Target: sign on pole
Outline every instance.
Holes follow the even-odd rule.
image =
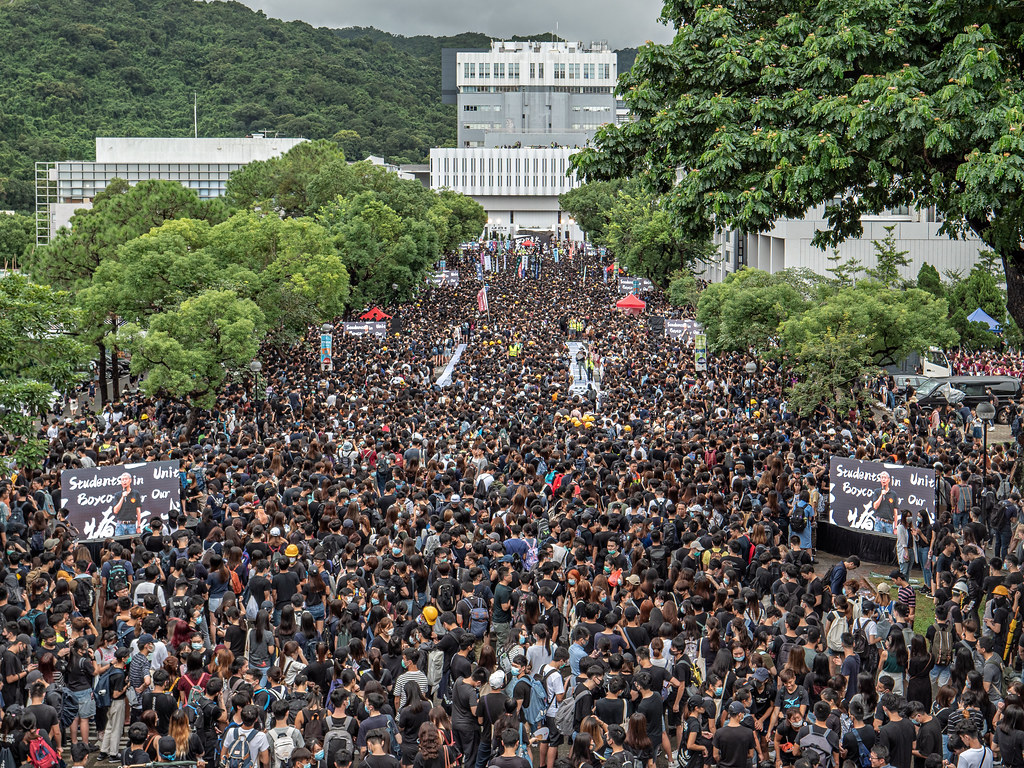
[[[327,372],[333,370],[333,357],[332,353],[333,337],[331,333],[322,333],[320,337],[320,358],[321,370]]]
[[[694,336],[695,345],[694,349],[695,369],[698,372],[707,370],[707,349],[706,334],[701,333]]]

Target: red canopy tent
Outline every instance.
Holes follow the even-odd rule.
[[[386,319],[390,319],[392,317],[385,313],[378,307],[374,307],[360,316],[360,320],[379,322]]]
[[[627,296],[616,303],[616,308],[622,310],[628,314],[638,315],[646,308],[646,303],[632,293]]]

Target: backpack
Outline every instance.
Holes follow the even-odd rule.
[[[525,704],[522,708],[522,714],[525,721],[533,729],[544,720],[547,707],[547,694],[546,687],[542,679],[532,676],[523,675],[512,679],[506,686],[504,691],[509,700],[514,700],[514,690],[521,681],[526,680],[530,686],[529,704]]]
[[[348,727],[353,719],[347,715],[339,724],[329,715],[326,719],[327,732],[324,738],[323,745],[327,765],[346,764],[351,762],[355,753],[354,740]]]
[[[867,621],[859,618],[855,624],[855,628],[853,633],[854,639],[854,652],[860,657],[863,667],[867,671],[874,672],[874,664],[876,660],[875,649],[870,643],[866,634],[865,627]]]
[[[240,595],[243,591],[243,586],[239,575],[236,571],[232,570],[230,572],[230,585],[231,589],[235,595]]]
[[[478,638],[483,638],[487,631],[489,622],[489,613],[483,599],[479,596],[475,596],[472,603],[468,598],[464,600],[470,607],[470,629],[473,635]]]
[[[455,607],[454,588],[449,577],[438,582],[438,595],[437,597],[438,607],[441,612],[448,612],[453,611]]]
[[[809,731],[799,742],[801,750],[812,749],[818,754],[817,764],[820,768],[824,768],[832,761],[833,749],[827,738],[828,729],[819,733],[815,724],[808,725]]]
[[[826,644],[829,650],[836,652],[842,652],[842,635],[849,631],[849,624],[845,616],[838,613],[838,611],[832,611],[827,615],[831,622],[826,635]]]
[[[112,669],[109,668],[97,677],[94,687],[94,693],[97,708],[106,708],[111,706],[112,702],[112,698],[110,688],[110,680]]]
[[[323,742],[325,726],[324,722],[325,710],[321,708],[303,709],[303,725],[302,734],[305,742],[310,743],[314,741]]]
[[[554,719],[555,728],[559,734],[567,739],[571,738],[575,731],[575,711],[576,705],[581,698],[590,692],[583,687],[580,691],[569,698],[563,699],[556,712]]]
[[[76,583],[74,593],[75,604],[81,612],[91,614],[95,601],[95,590],[91,583],[91,577],[75,578]]]
[[[116,593],[113,588],[118,581],[127,585],[128,579],[126,566],[124,560],[116,560],[111,562],[111,566],[108,573],[106,591],[108,600],[115,599],[116,603]]]
[[[852,733],[854,734],[858,749],[857,760],[858,768],[870,768],[870,752],[864,743],[861,735],[857,729],[851,728]]]
[[[436,648],[427,652],[427,663],[425,673],[428,684],[432,689],[439,685],[443,677],[444,651]]]
[[[807,516],[805,510],[806,505],[804,502],[803,506],[798,505],[791,514],[789,520],[791,531],[795,533],[801,533],[807,528]]]
[[[539,561],[539,545],[537,539],[523,539],[527,544],[527,550],[522,560],[523,568],[527,571],[532,571],[537,565]]]
[[[251,729],[248,735],[244,737],[241,734],[241,729],[237,728],[236,735],[227,753],[225,768],[254,768],[250,747],[250,743],[254,739],[258,732],[255,728]]]
[[[29,760],[34,768],[55,768],[60,765],[60,757],[54,749],[37,729],[29,745]]]
[[[203,697],[206,685],[210,678],[209,673],[203,672],[198,681],[193,681],[187,674],[182,677],[188,680],[191,684],[186,704],[198,706]]]
[[[296,747],[296,743],[293,734],[294,728],[290,726],[286,726],[282,728],[276,727],[268,730],[267,734],[270,740],[271,748],[271,756],[274,764],[280,768],[287,766]]]
[[[78,703],[68,688],[64,687],[58,688],[51,688],[44,697],[44,701],[54,707],[57,711],[60,724],[63,728],[69,728],[78,715]]]
[[[396,720],[389,715],[386,724],[386,729],[388,734],[391,754],[397,759],[401,759],[401,744],[398,738],[399,734],[399,730]]]
[[[254,693],[254,697],[262,692],[267,694],[263,707],[264,712],[268,711],[272,703],[283,699],[283,694],[271,688],[259,688]]]
[[[968,513],[973,503],[973,493],[970,485],[958,483],[956,487],[960,489],[957,501],[957,507],[956,512],[965,514]]]
[[[785,638],[779,652],[776,662],[776,666],[780,669],[784,667],[788,661],[789,657],[792,652],[800,647],[798,643],[792,639],[788,638]]]
[[[185,705],[184,710],[186,712],[191,730],[195,733],[200,734],[205,730],[205,719],[201,707],[196,703],[189,702]]]
[[[941,666],[948,666],[952,663],[953,657],[953,633],[951,627],[947,626],[943,628],[936,625],[936,631],[933,637],[931,651],[935,658],[935,663]]]

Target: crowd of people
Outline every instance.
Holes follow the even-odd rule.
[[[397,322],[386,338],[334,335],[332,372],[319,371],[317,330],[295,348],[262,350],[262,379],[235,378],[191,430],[187,405],[130,391],[97,415],[85,406],[47,426],[48,451],[41,470],[15,466],[0,493],[4,554],[0,588],[0,762],[42,768],[102,760],[127,766],[176,761],[231,768],[525,768],[782,767],[805,768],[993,768],[1024,768],[1024,696],[1019,671],[1021,560],[1015,447],[994,444],[986,473],[978,444],[951,421],[913,414],[904,424],[863,411],[798,414],[787,406],[788,372],[776,362],[738,354],[714,355],[706,372],[695,371],[692,342],[652,333],[647,319],[615,312],[616,282],[606,283],[598,259],[581,248],[557,263],[545,258],[540,280],[509,269],[488,276],[488,314],[478,311],[474,256],[447,262],[462,273],[459,285],[427,287],[414,302],[388,309]],[[817,523],[828,515],[828,460],[833,454],[939,468],[934,521],[912,510],[899,520],[927,572],[924,589],[913,588],[903,567],[880,582],[863,578],[858,557],[838,561],[815,549]],[[141,508],[142,535],[83,543],[67,516],[61,470],[160,461],[179,462],[182,505],[163,520]],[[573,394],[569,336],[583,344],[601,371]],[[433,386],[441,358],[466,343],[448,387]],[[651,294],[647,315],[678,316],[659,294]],[[934,622],[919,618],[933,604]]]

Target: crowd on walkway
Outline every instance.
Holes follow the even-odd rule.
[[[1021,556],[1015,446],[994,445],[987,474],[973,437],[917,413],[902,424],[864,412],[796,414],[786,403],[789,373],[775,362],[738,354],[713,355],[707,372],[696,372],[692,344],[651,333],[647,318],[619,315],[597,259],[578,250],[572,259],[544,260],[539,280],[511,269],[488,276],[489,316],[477,311],[475,268],[465,262],[458,286],[429,286],[413,303],[391,308],[399,324],[386,338],[334,335],[332,373],[319,371],[316,331],[294,349],[263,349],[258,399],[251,380],[234,379],[190,434],[186,406],[130,392],[98,417],[83,411],[51,425],[43,470],[16,469],[0,493],[4,548],[0,633],[0,761],[53,768],[56,757],[133,765],[180,760],[230,768],[486,768],[607,768],[792,766],[796,768],[993,768],[1024,768],[1024,697],[1019,672]],[[938,468],[936,520],[911,510],[895,521],[901,568],[879,582],[858,578],[858,558],[826,564],[815,548],[816,524],[827,516],[829,457],[834,454]],[[158,460],[180,461],[182,506],[166,520],[147,518],[142,536],[82,544],[66,521],[60,470]],[[571,396],[570,335],[601,365],[601,385]],[[439,354],[466,344],[448,387],[433,386]],[[928,571],[923,589],[907,581],[914,552]],[[672,315],[660,294],[648,296],[648,315]],[[934,601],[934,622],[915,621],[917,611]]]

